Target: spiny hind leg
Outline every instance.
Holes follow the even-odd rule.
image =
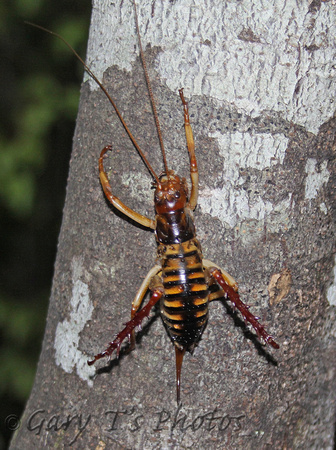
[[[94,360],[88,361],[89,366],[93,364],[98,360],[105,357],[109,357],[110,358],[115,348],[117,352],[117,356],[119,356],[120,348],[122,343],[126,338],[130,338],[134,329],[138,326],[140,326],[144,318],[148,317],[153,306],[160,300],[164,293],[163,287],[157,287],[152,293],[149,302],[139,311],[138,311],[130,321],[126,323],[124,328],[116,337],[107,347],[104,351],[94,356]]]
[[[107,174],[104,169],[103,160],[107,152],[112,150],[112,146],[108,144],[101,152],[99,160],[99,174],[102,187],[105,195],[111,204],[125,215],[127,216],[136,222],[148,228],[155,229],[155,221],[148,218],[136,212],[129,208],[115,196],[112,192],[112,190]]]
[[[160,265],[155,265],[148,273],[145,278],[140,287],[132,303],[131,316],[131,320],[135,317],[141,306],[143,300],[148,290],[150,285],[153,287],[153,278],[160,273],[162,269]],[[130,350],[133,350],[135,346],[135,330],[133,330],[131,334]],[[156,287],[158,287],[157,285],[156,283]]]
[[[198,195],[198,178],[199,180],[197,163],[195,153],[195,147],[192,130],[190,123],[188,104],[184,98],[183,89],[179,89],[179,93],[184,109],[184,121],[186,137],[187,145],[188,150],[190,159],[190,173],[192,185],[192,188],[189,201],[189,206],[193,211],[197,205]]]
[[[229,286],[237,292],[238,290],[238,285],[234,278],[227,272],[216,264],[209,260],[205,259],[203,259],[203,265],[206,269],[215,268],[216,268],[220,270],[222,274],[224,279]],[[214,279],[210,277],[210,281],[215,282],[215,280]]]
[[[245,322],[249,322],[253,327],[259,338],[261,338],[268,344],[277,350],[279,346],[267,332],[258,320],[259,318],[253,315],[249,310],[249,306],[245,305],[240,299],[238,292],[238,286],[234,279],[226,272],[221,269],[216,265],[207,260],[206,259],[203,263],[209,275],[210,281],[215,281],[220,286],[220,290],[214,297],[210,297],[210,301],[220,297],[224,294],[224,297],[233,303],[235,307],[239,310],[243,317]]]

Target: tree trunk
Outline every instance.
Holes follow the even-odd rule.
[[[90,368],[85,362],[104,348],[129,318],[132,299],[156,257],[156,245],[153,233],[133,224],[117,213],[105,200],[98,178],[97,161],[101,148],[112,143],[113,151],[106,162],[114,193],[134,210],[153,218],[151,179],[103,93],[90,82],[83,85],[46,331],[35,384],[11,448],[122,448],[332,448],[336,405],[336,376],[335,259],[335,119],[334,114],[336,13],[332,2],[225,1],[195,2],[184,0],[165,2],[142,0],[138,11],[145,56],[160,118],[170,168],[189,179],[183,112],[177,89],[184,87],[190,110],[200,174],[200,196],[195,221],[204,256],[227,270],[239,283],[241,297],[281,345],[277,351],[261,346],[239,317],[219,302],[210,303],[209,323],[193,355],[186,354],[182,370],[182,405],[176,406],[174,349],[155,310],[139,334],[135,351]],[[132,2],[111,2],[95,1],[88,53],[89,64],[116,101],[124,117],[158,174],[164,169],[137,48]]]

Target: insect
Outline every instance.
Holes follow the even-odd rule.
[[[251,324],[258,336],[275,349],[280,347],[249,310],[249,307],[240,300],[237,283],[225,270],[203,257],[200,244],[196,236],[192,215],[192,211],[196,208],[198,196],[198,172],[193,135],[190,123],[188,104],[181,88],[179,93],[183,108],[185,133],[190,162],[191,193],[189,197],[186,179],[178,176],[168,165],[154,99],[148,74],[141,42],[135,0],[133,0],[135,15],[135,22],[139,43],[140,53],[160,143],[164,166],[163,174],[157,175],[137,143],[120,113],[115,103],[101,83],[75,51],[62,37],[48,30],[44,30],[62,39],[82,63],[85,69],[101,88],[111,103],[132,142],[146,165],[154,180],[155,191],[154,196],[155,220],[148,218],[129,208],[114,195],[104,165],[104,159],[107,152],[112,151],[112,145],[106,146],[101,152],[99,160],[99,175],[104,194],[111,204],[125,215],[145,227],[154,230],[157,243],[157,263],[149,272],[142,283],[132,303],[131,319],[102,352],[98,354],[87,364],[91,365],[101,358],[110,358],[115,349],[118,357],[123,341],[128,337],[131,350],[135,345],[135,330],[150,313],[151,309],[159,302],[161,317],[175,348],[176,370],[176,390],[177,402],[180,403],[181,368],[185,351],[192,352],[201,337],[207,323],[209,302],[222,297],[233,303],[234,307],[241,313],[245,321]],[[141,307],[148,290],[150,291],[150,298],[147,304]]]

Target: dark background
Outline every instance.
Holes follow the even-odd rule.
[[[55,38],[24,23],[25,19],[55,31],[67,39],[80,55],[85,56],[91,6],[90,1],[76,0],[5,0],[0,3],[0,97],[0,271],[0,370],[1,422],[0,449],[7,447],[15,424],[15,418],[21,415],[32,386],[44,330],[58,237],[61,223],[68,169],[83,69],[65,45]]]

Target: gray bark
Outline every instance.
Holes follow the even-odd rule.
[[[277,351],[262,347],[237,316],[217,302],[211,303],[209,323],[194,354],[185,356],[182,375],[182,406],[177,409],[175,397],[175,365],[173,347],[156,312],[138,335],[137,350],[92,369],[85,361],[103,349],[129,318],[132,299],[147,272],[155,262],[156,246],[153,234],[118,215],[105,201],[96,169],[99,152],[106,144],[113,144],[114,152],[106,162],[115,194],[138,212],[153,216],[151,180],[102,92],[83,85],[68,182],[66,202],[44,341],[34,386],[11,448],[57,447],[91,448],[333,448],[336,401],[335,249],[335,121],[333,100],[335,89],[335,11],[332,2],[286,2],[281,9],[276,2],[192,2],[179,0],[175,2],[142,2],[139,14],[146,59],[157,103],[170,167],[188,178],[188,162],[183,125],[183,112],[176,88],[184,87],[188,99],[200,173],[200,200],[194,216],[204,256],[227,270],[239,283],[241,296],[282,347]],[[93,16],[88,60],[113,97],[156,171],[160,173],[163,167],[141,64],[134,47],[136,42],[132,6],[126,2],[96,2]]]

